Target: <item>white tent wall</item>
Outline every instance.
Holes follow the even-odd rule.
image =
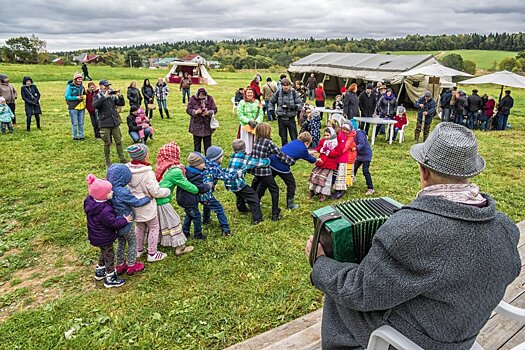
[[[174,62],[172,67],[164,79],[165,81],[169,82],[170,76],[174,75],[178,75],[180,69],[176,69],[180,66],[197,67],[198,71],[199,79],[199,84],[212,85],[216,85],[217,83],[211,76],[203,64],[193,62],[177,61]]]

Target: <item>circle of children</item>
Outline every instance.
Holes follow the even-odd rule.
[[[309,199],[316,197],[322,202],[328,198],[339,199],[353,183],[358,169],[362,166],[367,188],[366,195],[374,194],[374,188],[369,168],[373,151],[367,139],[368,124],[357,125],[354,116],[371,117],[375,115],[396,120],[394,135],[407,123],[405,108],[397,105],[393,91],[380,82],[374,89],[370,83],[357,97],[357,84],[352,84],[336,98],[333,108],[342,110],[344,118],[329,120],[322,130],[322,114],[307,102],[307,98],[314,100],[316,107],[323,107],[326,99],[322,83],[316,83],[313,73],[305,86],[297,81],[294,89],[284,74],[276,84],[270,79],[260,88],[261,77],[257,75],[247,88],[239,89],[235,97],[239,125],[236,139],[232,143],[232,153],[227,167],[223,168],[224,151],[220,147],[205,145],[204,154],[199,153],[201,143],[187,158],[187,166],[182,165],[180,148],[174,141],[162,146],[158,151],[155,171],[150,164],[151,155],[145,142],[153,133],[151,123],[154,95],[158,97],[159,111],[169,117],[166,105],[167,87],[160,78],[155,92],[146,78],[142,89],[145,111],[139,108],[142,102],[141,94],[136,92],[136,83],[132,82],[127,92],[131,107],[127,125],[141,125],[137,130],[129,130],[130,136],[135,143],[126,149],[131,159],[129,164],[119,150],[120,164],[112,164],[109,160],[109,147],[112,137],[119,145],[121,137],[118,124],[114,126],[118,133],[97,126],[99,112],[92,104],[95,95],[101,93],[119,101],[111,108],[116,109],[124,104],[120,92],[111,90],[108,80],[100,80],[100,91],[96,91],[91,81],[87,93],[82,87],[82,76],[76,73],[66,90],[66,100],[71,118],[73,140],[83,140],[83,111],[87,108],[90,113],[96,139],[111,134],[105,145],[107,171],[105,179],[99,179],[90,173],[86,179],[89,194],[84,201],[89,242],[100,249],[99,261],[95,271],[95,279],[103,282],[107,288],[124,285],[123,274],[132,275],[144,270],[144,264],[138,260],[144,253],[148,262],[164,260],[168,254],[158,251],[158,245],[174,248],[175,256],[190,253],[195,248],[186,244],[193,223],[194,239],[206,239],[201,226],[210,223],[212,210],[217,215],[223,236],[231,236],[231,230],[223,207],[213,193],[219,180],[223,181],[226,189],[235,193],[238,212],[252,215],[252,224],[262,222],[261,200],[267,188],[271,196],[273,221],[280,221],[279,188],[274,177],[280,177],[286,185],[287,209],[299,208],[294,202],[296,183],[290,167],[300,158],[314,164],[309,180]],[[446,90],[441,99],[444,120],[451,119],[476,129],[475,117],[462,109],[472,105],[461,92],[454,94]],[[1,84],[0,111],[3,133],[6,127],[12,132],[11,120],[16,123],[14,115],[16,92],[5,75],[0,75]],[[40,94],[30,77],[25,77],[21,93],[26,104],[27,128],[29,132],[33,114],[40,129]],[[415,137],[417,142],[422,126],[426,140],[436,109],[436,102],[428,91],[414,104],[419,111]],[[265,114],[270,122],[277,120],[282,147],[276,146],[271,139],[272,126],[264,120]],[[507,110],[499,110],[505,125],[512,103],[510,92],[506,91]],[[175,191],[177,205],[185,211],[183,221],[170,203]],[[191,118],[202,118],[209,126],[212,115],[198,116],[188,112]],[[247,171],[254,176],[250,186],[244,177]],[[9,112],[10,120],[4,124],[4,118]],[[117,241],[116,258],[113,245]],[[198,205],[203,205],[202,215]]]

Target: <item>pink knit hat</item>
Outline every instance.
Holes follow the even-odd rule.
[[[76,72],[73,77],[73,80],[75,80],[79,78],[83,78],[82,74],[81,74],[77,72]]]
[[[112,184],[105,180],[101,179],[97,179],[94,174],[89,174],[86,179],[88,186],[88,191],[91,196],[96,200],[106,200],[108,193],[110,193],[112,189]]]

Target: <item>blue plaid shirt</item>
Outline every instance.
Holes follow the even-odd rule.
[[[231,172],[227,169],[223,169],[217,161],[212,161],[205,157],[205,168],[202,173],[203,177],[204,184],[210,188],[210,193],[213,198],[213,192],[217,183],[219,179],[225,181],[233,181],[238,178],[238,172]]]
[[[269,158],[255,158],[248,155],[244,152],[237,152],[232,155],[228,167],[228,172],[236,174],[241,170],[243,174],[248,170],[258,167],[268,167],[270,163]],[[233,192],[238,192],[243,188],[248,185],[243,176],[239,176],[229,180],[224,181],[226,189]]]

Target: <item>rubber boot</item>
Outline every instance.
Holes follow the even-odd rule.
[[[287,199],[287,208],[291,210],[296,209],[300,208],[299,207],[299,205],[294,204],[294,200],[293,198],[291,199]]]

